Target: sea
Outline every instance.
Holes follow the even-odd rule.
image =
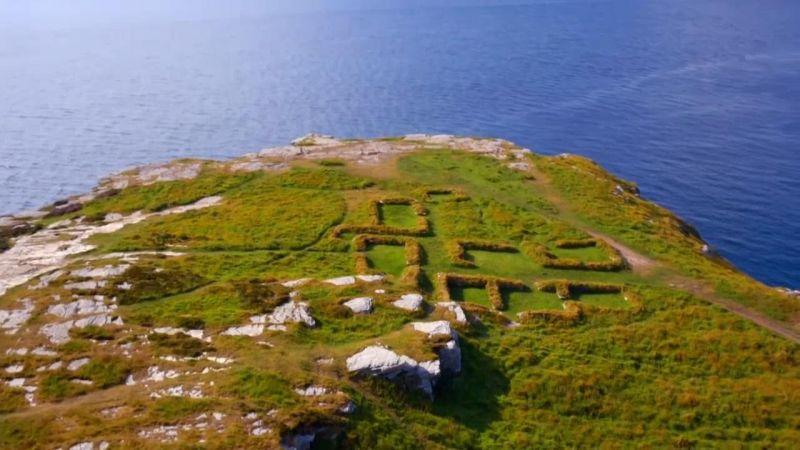
[[[714,249],[754,277],[768,284],[800,288],[800,2],[775,0],[588,0],[580,1],[535,1],[520,5],[381,2],[348,9],[298,12],[272,12],[244,7],[232,14],[184,14],[176,7],[168,14],[105,14],[71,8],[68,20],[60,20],[57,9],[0,8],[0,214],[35,208],[59,198],[88,190],[104,175],[135,165],[184,157],[226,158],[285,143],[310,131],[344,137],[373,137],[425,132],[500,137],[545,154],[574,153],[593,158],[615,174],[638,183],[644,196],[678,213],[697,228]],[[176,0],[187,12],[208,3]]]

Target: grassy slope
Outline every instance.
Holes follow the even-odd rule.
[[[731,298],[772,318],[797,324],[800,319],[800,304],[740,273],[727,262],[706,257],[701,252],[702,243],[692,231],[670,212],[630,194],[621,196],[613,194],[617,185],[626,186],[631,184],[611,175],[590,160],[576,156],[550,158],[532,155],[533,160],[568,204],[568,208],[577,214],[576,219],[597,229],[614,236],[630,245],[662,260],[686,275],[707,281],[712,284],[718,293]]]
[[[471,199],[458,202],[448,195],[426,202],[433,235],[418,238],[426,254],[423,268],[429,283],[438,271],[485,274],[521,279],[527,284],[548,278],[626,283],[643,296],[645,309],[637,313],[617,296],[582,295],[588,311],[583,320],[573,324],[537,322],[512,329],[501,326],[487,314],[480,325],[460,329],[465,372],[442,387],[433,404],[385,383],[350,379],[340,364],[346,356],[377,340],[419,359],[431,356],[418,336],[402,327],[417,318],[387,305],[406,289],[390,277],[383,295],[374,295],[375,286],[335,287],[314,282],[299,289],[321,325],[311,330],[299,328],[266,337],[275,347],[265,347],[248,338],[214,338],[216,352],[237,358],[235,370],[214,375],[218,387],[213,398],[148,400],[124,388],[112,388],[108,397],[131,404],[137,413],[111,420],[97,418],[103,393],[63,392],[65,404],[0,417],[0,448],[48,446],[81,436],[123,437],[136,447],[135,429],[150,424],[180,424],[205,411],[224,411],[232,417],[279,408],[281,423],[290,424],[313,416],[313,403],[292,393],[291,387],[314,382],[337,386],[354,397],[359,409],[346,423],[348,448],[499,448],[670,446],[747,446],[789,448],[800,439],[800,371],[798,346],[691,296],[664,287],[663,280],[644,278],[629,272],[605,273],[544,269],[524,253],[468,252],[477,268],[454,267],[446,250],[451,239],[483,239],[521,246],[525,241],[549,245],[557,239],[586,237],[569,222],[593,225],[639,248],[740,294],[744,300],[778,317],[793,313],[747,278],[696,255],[697,241],[674,232],[672,219],[666,213],[640,201],[612,208],[605,175],[577,176],[564,160],[536,158],[537,164],[577,209],[577,217],[559,216],[537,182],[491,159],[447,150],[410,155],[397,162],[398,179],[370,180],[347,174],[347,167],[305,168],[282,173],[186,182],[177,191],[161,184],[128,190],[85,207],[95,215],[189,202],[213,192],[226,197],[222,206],[148,221],[97,239],[102,251],[183,247],[187,256],[146,262],[191,277],[192,282],[169,288],[119,309],[127,323],[135,327],[176,326],[186,319],[201,320],[212,333],[242,322],[263,309],[237,289],[237,282],[250,279],[325,278],[354,272],[348,240],[330,237],[331,226],[339,223],[368,224],[370,200],[398,195],[420,197],[420,187],[460,187]],[[507,293],[510,316],[530,308],[559,309],[561,303],[555,295],[532,291]],[[397,276],[404,264],[402,247],[375,246],[367,253],[375,267]],[[208,440],[211,449],[265,445],[235,426]],[[357,295],[373,295],[377,302],[374,315],[354,317],[338,304]],[[405,206],[384,209],[384,218],[400,226],[414,223]],[[75,356],[100,352],[97,344],[81,338],[69,347]],[[466,289],[453,295],[475,303],[490,304],[483,289]],[[22,408],[16,391],[0,390],[5,413]],[[338,362],[328,369],[315,366],[314,359],[334,356]],[[591,251],[568,251],[574,257],[596,258]],[[648,225],[651,214],[659,214],[658,226]],[[131,368],[146,367],[148,361],[131,361]],[[96,372],[116,374],[113,364]],[[758,306],[752,298],[766,298],[767,306]],[[49,421],[56,414],[70,418],[66,421]],[[747,297],[750,288],[760,296]]]

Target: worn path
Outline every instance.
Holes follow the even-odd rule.
[[[759,312],[745,306],[733,300],[718,295],[711,286],[705,282],[682,275],[670,270],[660,262],[640,253],[609,236],[596,230],[578,225],[589,234],[605,241],[619,251],[630,266],[632,271],[641,275],[652,275],[656,269],[667,269],[668,274],[664,275],[664,279],[670,287],[689,293],[698,298],[702,299],[733,313],[796,343],[800,344],[800,332],[786,323],[771,318]],[[569,205],[551,185],[546,175],[534,167],[532,170],[543,194],[560,212],[564,212],[567,217],[575,214],[570,210]]]

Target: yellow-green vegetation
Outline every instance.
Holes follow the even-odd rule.
[[[59,356],[1,351],[0,374],[0,448],[66,448],[81,441],[107,441],[122,448],[277,448],[281,439],[316,429],[320,448],[394,449],[617,448],[794,448],[800,440],[800,346],[673,284],[675,274],[714,285],[716,291],[778,320],[797,318],[800,307],[721,261],[701,254],[701,238],[671,213],[636,196],[635,187],[582,158],[537,156],[500,159],[459,150],[430,148],[388,159],[366,169],[342,157],[290,163],[287,169],[242,174],[207,165],[195,179],[130,186],[98,199],[64,216],[48,218],[42,224],[79,216],[98,222],[111,213],[153,212],[219,194],[219,204],[179,214],[155,216],[112,233],[92,236],[94,267],[125,262],[131,266],[95,288],[72,291],[65,286],[88,281],[71,273],[85,262],[77,258],[49,285],[33,289],[37,279],[0,297],[3,310],[24,297],[34,304],[29,333],[0,334],[0,348],[52,346]],[[346,359],[370,345],[382,345],[418,361],[431,360],[444,342],[413,330],[409,323],[447,317],[439,301],[456,301],[468,312],[469,323],[454,323],[462,353],[461,375],[440,381],[433,400],[390,381],[348,373]],[[53,298],[71,299],[73,295],[113,297],[124,325],[74,327],[69,342],[52,345],[38,331],[53,319],[46,307]],[[305,303],[316,324],[287,323],[285,329],[268,329],[270,313],[290,301]],[[663,265],[646,271],[624,258],[615,241],[620,241]],[[425,305],[411,313],[392,304],[409,291],[423,294]],[[343,304],[356,297],[371,297],[372,313],[356,314]],[[363,279],[337,285],[328,279],[357,274],[385,274],[383,280]],[[174,440],[146,434],[159,427],[177,427]],[[178,386],[203,393],[193,397],[162,392]],[[262,324],[263,332],[241,335],[228,330]],[[25,401],[25,386],[36,386],[37,407]],[[326,393],[309,397],[298,392],[310,386],[324,387]],[[161,381],[144,381],[154,365],[164,372]],[[82,358],[90,361],[72,371],[65,364]],[[532,168],[511,169],[510,162],[534,164]],[[66,363],[51,370],[36,370],[55,361]],[[255,432],[257,420],[270,431]],[[356,411],[342,412],[351,400]],[[24,387],[9,383],[23,377]]]

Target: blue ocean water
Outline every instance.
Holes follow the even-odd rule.
[[[36,207],[62,196],[87,190],[103,175],[132,165],[184,156],[225,157],[284,143],[311,130],[343,137],[397,135],[415,131],[503,137],[543,153],[573,152],[591,157],[621,176],[638,182],[645,196],[673,210],[699,228],[703,236],[725,256],[758,279],[774,285],[800,286],[800,2],[772,0],[617,1],[542,2],[525,6],[428,8],[279,15],[253,15],[221,19],[118,18],[69,25],[42,23],[25,16],[0,16],[0,214]]]

